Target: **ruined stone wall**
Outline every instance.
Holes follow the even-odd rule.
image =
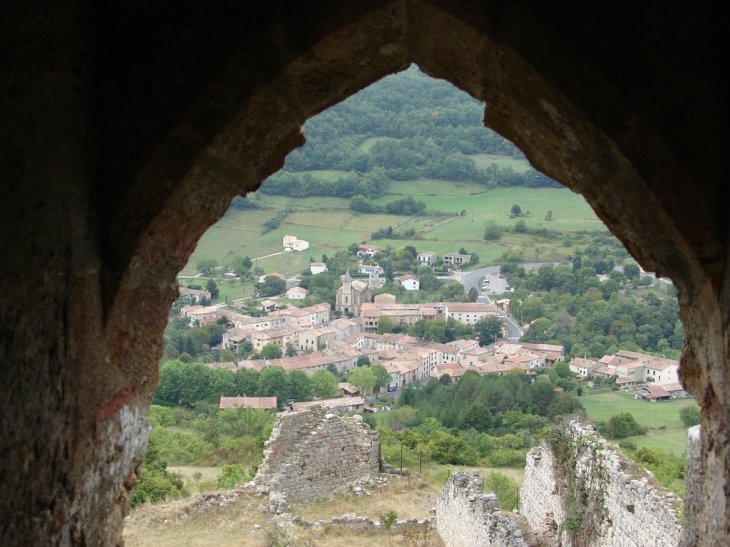
[[[297,412],[285,412],[277,415],[278,419],[270,438],[265,444],[264,459],[253,482],[262,490],[284,493],[288,500],[316,499],[324,497],[367,475],[378,473],[380,456],[380,435],[363,422],[361,416],[345,418],[333,413],[327,413],[322,406],[316,405]]]
[[[605,516],[600,529],[591,543],[591,547],[644,547],[648,545],[668,547],[678,545],[682,529],[677,519],[680,500],[673,494],[652,484],[646,470],[629,461],[619,453],[610,449],[606,441],[597,436],[594,427],[571,422],[568,431],[577,445],[586,449],[579,458],[576,471],[588,488],[601,488],[604,493]],[[544,444],[532,449],[527,456],[524,481],[521,491],[521,512],[531,526],[535,529],[545,518],[550,511],[558,526],[565,521],[564,496],[566,485],[556,480],[555,459],[549,447]],[[562,545],[571,546],[569,537],[563,532]]]
[[[476,546],[493,547],[528,547],[520,529],[515,522],[501,513],[497,505],[497,497],[492,493],[482,494],[482,479],[476,470],[471,473],[465,472],[453,472],[446,485],[439,493],[436,507],[437,531],[446,547],[472,547]]]

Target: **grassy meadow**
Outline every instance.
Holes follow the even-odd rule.
[[[605,226],[581,196],[567,189],[511,187],[490,190],[472,183],[421,179],[413,181],[393,181],[387,194],[375,201],[381,205],[404,196],[411,196],[426,203],[428,209],[449,214],[443,217],[425,216],[418,217],[357,214],[349,210],[349,199],[320,196],[301,198],[256,194],[253,199],[262,209],[241,211],[232,210],[204,234],[182,274],[194,274],[197,260],[213,258],[223,265],[235,256],[260,258],[257,265],[269,273],[277,272],[287,276],[295,275],[308,267],[310,257],[320,258],[354,242],[397,247],[413,244],[418,250],[432,250],[441,255],[465,247],[469,252],[478,254],[482,265],[495,260],[508,249],[523,251],[526,259],[559,260],[572,251],[561,246],[559,241],[549,241],[523,234],[506,233],[498,242],[483,241],[485,225],[490,220],[511,228],[519,219],[510,217],[510,209],[515,202],[530,214],[521,218],[530,227],[543,226],[560,231],[605,230]],[[419,234],[420,240],[371,240],[371,234],[380,228],[390,226],[397,230],[413,226]],[[282,253],[281,240],[287,233],[309,241],[311,246],[307,251]],[[262,224],[283,208],[292,211],[277,229],[262,235]],[[527,161],[508,157],[481,155],[493,159],[502,167],[510,164],[515,169],[526,167]],[[313,176],[333,180],[346,173],[338,171],[309,171]],[[247,296],[232,289],[227,291],[235,298]],[[366,139],[361,146],[370,146],[378,139]],[[552,221],[543,220],[548,210],[552,210]]]
[[[632,394],[621,391],[585,395],[579,398],[590,420],[595,421],[602,420],[607,421],[612,415],[624,412],[632,414],[638,423],[650,428],[647,435],[631,437],[627,439],[640,447],[654,448],[659,447],[669,452],[680,455],[685,451],[687,429],[679,419],[679,410],[687,406],[693,406],[697,404],[694,399],[675,399],[670,401],[655,403],[636,400]],[[666,429],[657,429],[661,427]]]

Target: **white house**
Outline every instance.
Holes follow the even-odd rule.
[[[361,257],[364,256],[372,257],[382,249],[378,246],[366,245],[360,245],[358,250],[357,255]]]
[[[420,286],[420,282],[418,278],[409,274],[398,277],[399,284],[407,290],[410,291],[415,291],[419,290]]]
[[[292,299],[302,299],[306,298],[307,294],[307,290],[301,287],[291,287],[286,293],[287,298]]]
[[[283,236],[283,246],[285,250],[301,251],[305,250],[309,248],[309,242],[304,240],[300,240],[294,236],[288,235]]]
[[[311,263],[310,264],[310,270],[313,275],[314,275],[328,271],[327,268],[326,264],[323,262],[313,262]]]
[[[309,248],[309,242],[304,240],[299,240],[299,239],[292,243],[292,249],[295,251],[303,251]]]
[[[384,269],[378,265],[374,265],[360,264],[358,268],[358,273],[368,274],[375,275],[381,275],[384,273]]]
[[[296,236],[289,235],[285,235],[283,238],[283,247],[286,248],[291,248],[293,244],[293,242],[297,240]]]

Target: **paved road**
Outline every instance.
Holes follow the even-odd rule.
[[[490,304],[492,300],[490,296],[495,297],[499,296],[508,291],[508,284],[506,279],[499,277],[500,266],[491,266],[467,272],[454,272],[454,278],[462,284],[467,292],[472,288],[476,288],[479,294],[479,301]],[[501,312],[499,316],[504,319],[508,337],[509,340],[517,340],[525,333],[513,318]],[[519,264],[526,269],[537,269],[545,263],[523,263]],[[489,280],[488,289],[482,290],[481,282],[482,278]],[[559,263],[553,263],[554,266]]]

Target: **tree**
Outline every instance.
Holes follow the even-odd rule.
[[[498,224],[495,221],[491,220],[486,223],[486,227],[484,237],[485,240],[496,240],[501,239],[502,231]]]
[[[387,386],[391,381],[391,377],[384,366],[382,364],[376,363],[370,367],[376,378],[376,382],[374,387],[378,388],[382,388]]]
[[[701,412],[699,406],[691,405],[693,406],[686,406],[679,410],[679,415],[681,420],[686,427],[691,427],[697,425],[701,423]]]
[[[293,357],[297,355],[297,351],[295,347],[290,343],[287,343],[286,346],[285,353],[286,357]]]
[[[357,364],[358,367],[363,366],[369,366],[371,363],[369,357],[366,355],[362,355],[358,357]]]
[[[378,320],[378,326],[377,330],[378,334],[383,334],[392,333],[393,329],[392,320],[389,316],[383,315],[382,314]]]
[[[269,360],[281,358],[282,354],[282,350],[281,346],[274,344],[268,344],[263,347],[259,353],[260,358],[263,359]]]
[[[333,373],[327,370],[319,370],[312,375],[312,392],[314,396],[323,399],[328,399],[334,397],[337,392],[338,387],[337,384],[337,379]]]
[[[375,375],[371,368],[372,367],[357,367],[349,372],[347,378],[348,382],[354,386],[360,389],[362,396],[367,391],[371,389],[375,386],[377,380]]]
[[[570,368],[568,362],[562,361],[555,365],[555,369],[557,373],[560,378],[570,378],[571,374]]]
[[[638,265],[633,263],[630,263],[623,266],[624,274],[628,279],[638,278],[640,275],[640,269]]]
[[[550,221],[552,218],[553,214],[552,210],[548,210],[546,213],[545,218],[546,221]]]
[[[290,397],[296,401],[307,401],[311,400],[313,391],[313,385],[312,378],[302,370],[292,370],[289,374],[289,387]]]
[[[496,338],[501,338],[502,336],[504,325],[504,321],[494,315],[490,315],[479,320],[474,326],[474,333],[478,335],[480,340],[480,346],[486,346],[494,342]]]
[[[287,374],[282,367],[276,366],[266,366],[260,371],[257,389],[257,396],[266,397],[277,396],[277,404],[285,403],[289,398],[289,390]]]
[[[217,283],[212,279],[207,280],[206,289],[211,295],[211,300],[215,300],[218,296],[219,294],[219,290],[217,286]]]
[[[478,291],[473,287],[469,290],[468,294],[468,298],[470,302],[476,302],[478,299]]]
[[[485,432],[492,427],[493,421],[492,416],[488,409],[481,403],[473,403],[467,409],[462,419],[462,426],[466,429],[474,429],[480,432]]]
[[[265,279],[263,284],[259,287],[259,291],[260,295],[265,297],[274,296],[278,295],[282,293],[286,290],[286,284],[285,280],[278,277],[277,276],[267,275]]]
[[[202,259],[197,262],[197,270],[201,273],[207,275],[211,274],[218,264],[217,260],[213,259]]]
[[[521,207],[517,204],[513,204],[513,205],[511,208],[511,214],[515,216],[519,216],[522,214]]]
[[[635,435],[641,435],[646,433],[646,428],[639,425],[630,413],[620,413],[615,415],[614,415],[609,419],[606,430],[607,435],[612,438],[619,439]]]

